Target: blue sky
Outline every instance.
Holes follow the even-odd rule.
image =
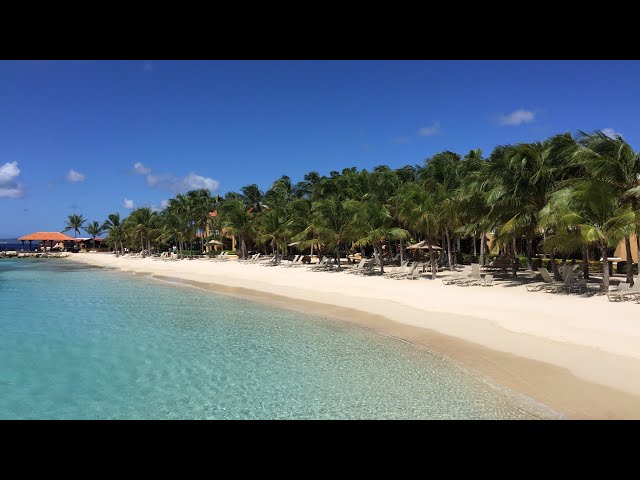
[[[621,134],[636,150],[640,149],[636,118],[640,105],[640,61],[135,61],[0,61],[0,238],[20,236],[37,230],[60,231],[71,212],[101,222],[113,211],[126,216],[132,207],[147,206],[161,208],[163,200],[190,189],[204,187],[221,194],[254,182],[264,189],[284,173],[296,181],[312,169],[322,174],[348,167],[371,168],[384,163],[393,168],[420,163],[437,152],[451,150],[462,154],[479,147],[487,156],[496,145],[540,140],[565,131],[605,129]]]

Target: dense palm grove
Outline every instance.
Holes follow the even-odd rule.
[[[621,137],[611,138],[597,131],[592,134],[581,132],[575,137],[568,133],[554,136],[542,142],[499,146],[485,159],[479,149],[462,155],[447,151],[426,159],[423,164],[395,169],[380,165],[371,171],[349,168],[323,176],[311,171],[295,184],[288,176],[282,176],[264,193],[254,183],[220,198],[203,189],[176,195],[161,212],[141,207],[121,221],[119,214],[112,214],[101,227],[108,232],[107,242],[116,249],[128,248],[148,252],[165,249],[174,244],[184,251],[202,250],[202,242],[236,236],[238,257],[245,259],[249,251],[261,249],[286,254],[294,243],[296,250],[338,256],[357,251],[372,254],[384,269],[384,258],[394,251],[405,257],[407,243],[424,239],[428,245],[441,245],[447,254],[440,260],[452,268],[462,252],[476,256],[483,265],[487,260],[486,234],[491,232],[500,254],[514,258],[522,254],[529,269],[533,267],[536,251],[549,254],[554,274],[559,277],[554,258],[582,257],[584,276],[589,277],[588,260],[603,260],[603,288],[608,289],[609,275],[606,259],[611,248],[624,239],[630,259],[630,236],[640,230],[640,157]],[[430,248],[431,271],[435,273],[436,253]],[[632,282],[632,263],[627,263],[628,281]],[[208,238],[202,238],[205,231],[212,232]]]

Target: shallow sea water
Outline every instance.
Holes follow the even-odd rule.
[[[90,268],[63,260],[0,260],[0,419],[516,419],[539,418],[539,410],[469,374],[457,365],[426,350],[344,322],[271,307],[254,302],[103,269]]]

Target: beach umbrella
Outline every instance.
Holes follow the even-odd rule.
[[[221,242],[217,240],[211,240],[207,243],[215,245],[223,245],[223,242]]]
[[[427,242],[425,241],[421,241],[417,243],[406,248],[409,249],[421,249],[428,250],[429,246]],[[430,247],[434,250],[442,250],[442,248],[438,246],[434,245]]]

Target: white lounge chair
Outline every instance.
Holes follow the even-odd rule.
[[[471,266],[471,274],[468,276],[471,278],[464,279],[457,282],[457,285],[462,286],[467,286],[476,285],[480,283],[482,279],[480,269],[480,264],[472,263]]]
[[[531,292],[544,290],[547,285],[555,283],[553,279],[546,268],[542,267],[538,267],[538,271],[541,275],[543,282],[542,284],[526,285],[526,289]]]
[[[486,287],[488,286],[492,286],[493,284],[493,278],[494,278],[492,274],[486,274],[484,278],[482,280],[480,284],[480,286]]]
[[[471,266],[464,266],[462,272],[455,272],[450,276],[443,278],[442,281],[444,285],[448,285],[457,283],[461,281],[467,281],[471,270]]]
[[[550,292],[557,293],[563,290],[570,291],[570,287],[574,282],[574,276],[573,271],[574,270],[570,269],[565,272],[565,278],[564,282],[553,282],[550,284],[545,285],[544,289],[546,292]]]
[[[297,255],[291,263],[281,265],[282,267],[286,267],[288,268],[297,266],[301,264],[304,257],[303,255]]]
[[[397,280],[400,279],[407,279],[409,278],[414,279],[414,275],[417,268],[419,264],[418,262],[413,262],[408,271],[399,274],[392,277],[390,277]]]
[[[397,270],[389,272],[384,274],[385,277],[393,277],[397,275],[401,275],[401,274],[405,273],[409,261],[404,261],[401,265]]]
[[[607,293],[608,301],[623,301],[628,298],[633,298],[637,296],[640,292],[640,286],[638,282],[634,282],[634,286],[631,288],[629,283],[623,282],[618,285],[617,290],[612,291]]]
[[[325,257],[322,258],[319,263],[310,267],[311,270],[323,269],[326,267],[330,257],[325,256]]]
[[[367,259],[366,258],[362,258],[359,263],[349,270],[348,270],[344,273],[356,274],[354,273],[359,273],[362,269],[367,261]]]

